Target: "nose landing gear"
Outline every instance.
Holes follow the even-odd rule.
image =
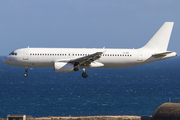
[[[28,67],[25,67],[25,70],[24,77],[27,77],[28,75],[27,71],[28,73]]]

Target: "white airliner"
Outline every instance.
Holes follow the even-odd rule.
[[[72,72],[80,70],[78,69],[83,69],[82,77],[86,78],[88,75],[85,71],[86,68],[113,68],[126,67],[144,64],[161,60],[177,56],[177,52],[167,51],[167,49],[174,22],[165,22],[162,26],[148,42],[146,45],[141,48],[137,49],[108,49],[104,48],[100,49],[75,48],[25,48],[16,50],[12,52],[7,56],[3,59],[3,62],[10,65],[17,66],[21,66],[25,67],[25,71],[24,76],[26,77],[27,75],[28,67],[53,67],[55,72]]]

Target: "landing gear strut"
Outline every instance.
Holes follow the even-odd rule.
[[[82,78],[83,76],[83,78],[87,78],[88,76],[89,75],[85,72],[85,68],[83,68]]]
[[[28,67],[25,67],[25,70],[24,77],[27,77],[28,75],[27,71],[28,73]]]

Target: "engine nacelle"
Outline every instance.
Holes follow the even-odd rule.
[[[54,65],[54,71],[57,72],[72,72],[80,70],[77,68],[75,70],[74,65],[75,64],[63,62],[55,62]]]

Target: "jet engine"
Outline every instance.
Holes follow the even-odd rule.
[[[55,62],[54,65],[54,71],[57,72],[72,72],[80,70],[78,68],[74,68],[74,64],[70,63],[62,62]]]

